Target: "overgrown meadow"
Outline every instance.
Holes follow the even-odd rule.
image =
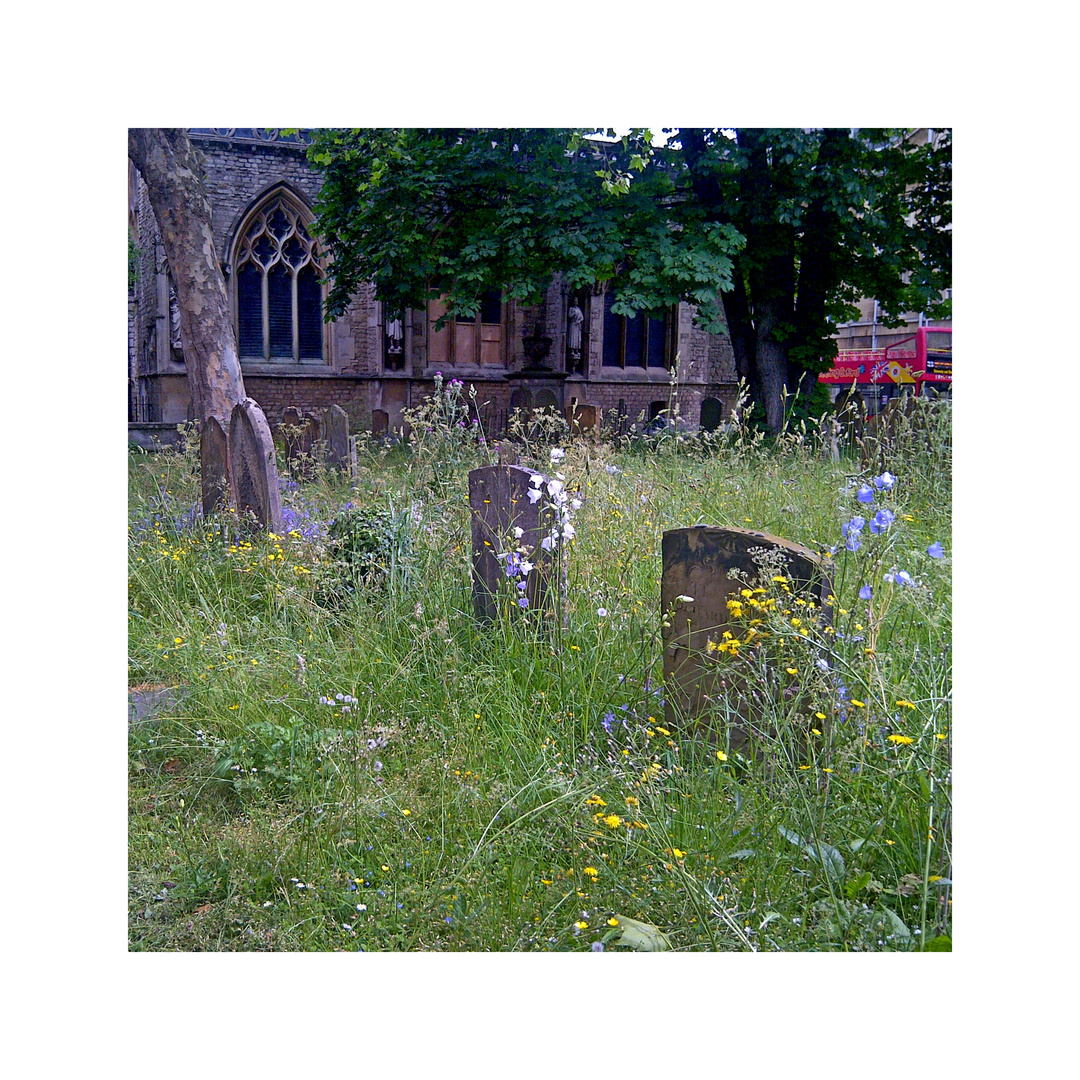
[[[467,470],[490,462],[489,447],[459,386],[452,384],[415,416],[410,444],[359,443],[356,475],[281,466],[286,535],[244,535],[234,518],[200,519],[197,447],[130,456],[129,622],[129,942],[131,950],[913,951],[951,948],[951,462],[949,402],[920,402],[856,440],[811,423],[769,442],[739,423],[708,437],[670,431],[615,440],[572,438],[556,423],[520,433],[523,461],[548,477],[538,491],[558,509],[552,542],[559,586],[554,613],[531,609],[516,586],[532,553],[506,550],[507,580],[497,621],[477,624],[471,601]],[[760,733],[751,752],[732,749],[722,727],[665,721],[659,590],[663,530],[701,523],[765,530],[828,555],[835,603],[825,611],[767,565],[730,609],[737,632],[718,636],[706,656],[754,704]]]

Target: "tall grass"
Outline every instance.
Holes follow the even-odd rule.
[[[426,430],[418,446],[362,446],[352,480],[317,469],[311,481],[283,483],[288,536],[240,540],[227,516],[199,521],[197,460],[191,450],[132,456],[130,466],[130,681],[136,701],[162,687],[172,693],[130,724],[130,944],[133,949],[551,950],[641,948],[692,950],[909,950],[946,947],[951,934],[949,460],[947,403],[926,404],[876,442],[832,456],[827,432],[802,428],[769,445],[743,431],[702,438],[677,434],[622,445],[562,439],[565,456],[553,465],[541,440],[521,442],[527,463],[562,477],[581,497],[554,619],[507,604],[493,625],[477,625],[471,606],[467,469],[490,460],[474,426]],[[665,726],[659,629],[660,538],[665,529],[700,523],[767,530],[832,555],[834,619],[802,618],[776,583],[758,632],[769,646],[715,657],[763,687],[797,679],[798,695],[775,694],[759,755],[726,754],[722,733]],[[346,518],[367,538],[362,575],[341,541]],[[791,732],[812,730],[808,755],[791,752]],[[861,512],[866,521],[852,551],[842,530]],[[895,519],[872,533],[872,515],[887,508]]]

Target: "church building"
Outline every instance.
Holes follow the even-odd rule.
[[[303,134],[284,135],[277,129],[187,129],[205,164],[205,181],[213,210],[214,237],[232,304],[240,360],[247,394],[261,405],[273,429],[287,407],[307,410],[337,404],[348,412],[352,433],[400,429],[403,411],[434,391],[437,374],[473,387],[487,432],[500,434],[512,410],[553,406],[561,412],[590,405],[615,424],[654,418],[676,400],[682,421],[712,430],[728,415],[736,397],[737,378],[730,340],[695,328],[692,307],[683,303],[656,317],[614,315],[610,291],[572,292],[556,278],[539,305],[527,306],[506,300],[496,289],[485,294],[477,318],[435,326],[444,309],[434,300],[425,308],[388,311],[367,288],[360,291],[337,321],[323,322],[323,258],[312,223],[322,176],[307,160]],[[164,444],[174,438],[176,425],[192,417],[176,303],[154,217],[141,179],[132,166],[129,175],[129,216],[136,269],[129,296],[129,439],[144,445],[155,436]]]

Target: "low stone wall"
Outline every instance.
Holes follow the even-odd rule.
[[[170,447],[179,446],[180,436],[175,423],[128,423],[128,444],[149,451],[155,451]]]

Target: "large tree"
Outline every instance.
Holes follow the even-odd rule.
[[[200,423],[213,415],[227,432],[232,410],[245,396],[227,290],[214,243],[210,205],[197,152],[183,129],[129,129],[128,154],[145,182],[175,287],[179,306],[181,339],[195,414]]]
[[[947,132],[920,146],[899,129],[665,129],[666,142],[654,147],[651,133],[640,128],[619,139],[597,129],[329,129],[317,133],[308,156],[326,171],[316,226],[332,256],[329,314],[339,314],[360,284],[373,281],[378,298],[393,307],[422,306],[430,299],[445,296],[449,315],[475,316],[483,289],[501,287],[513,298],[535,302],[556,272],[573,288],[612,286],[617,314],[655,312],[681,300],[696,305],[700,326],[730,335],[738,369],[775,432],[782,426],[787,392],[807,392],[835,355],[834,326],[855,314],[859,296],[878,298],[885,323],[897,325],[905,311],[947,312],[940,293],[950,284],[951,142]]]

